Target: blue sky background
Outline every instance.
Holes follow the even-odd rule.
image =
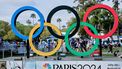
[[[32,6],[38,9],[44,16],[45,20],[46,20],[49,13],[52,9],[58,6],[63,5],[67,5],[72,7],[73,6],[77,5],[77,3],[73,3],[74,0],[0,0],[0,20],[2,20],[6,21],[10,23],[11,19],[12,16],[15,11],[19,8],[25,6]],[[71,18],[76,16],[73,15],[75,14],[68,14],[67,11],[60,11],[58,12],[53,16],[51,24],[52,23],[56,25],[57,25],[59,24],[55,21],[59,18],[63,19],[62,20],[61,25],[66,25],[67,22],[70,21]],[[30,14],[32,13],[36,13],[32,11],[26,11],[22,13],[21,13],[18,18],[17,21],[21,21],[19,22],[26,24],[27,19],[28,19],[32,20],[30,18]],[[110,6],[111,6],[113,5],[111,1],[107,2],[109,1],[104,1],[104,4],[106,4]],[[37,19],[39,19],[38,15],[37,14]],[[122,5],[122,4],[120,5],[121,7]],[[37,20],[34,21],[37,22]]]
[[[75,0],[0,0],[0,9],[1,7],[0,12],[0,20],[4,20],[10,23],[11,19],[12,16],[15,11],[19,8],[23,6],[31,6],[36,7],[39,11],[40,9],[40,11],[44,16],[45,20],[46,20],[49,13],[52,9],[58,6],[63,5],[67,5],[73,7],[71,6],[77,5],[77,3],[75,4],[72,2]],[[56,23],[56,19],[59,18],[63,19],[62,20],[62,25],[66,25],[66,21],[67,22],[72,18],[70,17],[74,17],[74,15],[72,14],[68,14],[67,11],[60,11],[58,12],[54,15],[52,19],[52,23],[55,24],[59,24],[57,23]],[[24,12],[23,13],[19,15],[18,20],[19,21],[23,23],[25,23],[27,20],[28,19],[30,18],[30,14],[35,12],[31,11],[26,11]],[[38,15],[37,14],[37,19],[39,19]],[[37,21],[36,19],[35,22]]]

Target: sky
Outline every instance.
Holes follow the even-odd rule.
[[[58,6],[62,5],[66,5],[71,7],[76,5],[79,3],[73,3],[74,0],[0,0],[0,20],[3,20],[8,22],[11,23],[11,18],[15,11],[21,7],[26,6],[32,6],[38,9],[43,15],[45,19],[46,20],[49,13],[52,9]],[[66,25],[66,23],[70,21],[72,17],[75,17],[73,13],[69,14],[67,11],[63,10],[56,12],[52,18],[51,23],[56,25],[58,26],[60,25],[56,22],[58,18],[61,18],[62,20],[61,25]],[[35,18],[35,22],[37,22],[38,19],[40,19],[37,14],[33,11],[23,11],[25,12],[21,13],[17,19],[17,21],[19,21],[24,24],[28,24],[25,22],[29,19],[32,20],[30,17],[31,14],[34,13],[36,14],[37,18],[36,20]],[[103,3],[110,6],[114,5],[111,3],[113,2],[104,1]],[[122,4],[120,5],[121,7],[122,5]]]
[[[46,20],[49,13],[52,9],[58,6],[63,5],[71,6],[71,7],[75,5],[78,5],[73,3],[74,0],[0,0],[0,20],[2,20],[6,21],[10,23],[12,15],[13,15],[15,11],[21,7],[26,6],[32,6],[38,9],[43,15],[45,19]],[[51,23],[56,24],[56,20],[59,18],[63,19],[62,20],[62,25],[66,25],[66,22],[70,20],[72,16],[73,18],[74,16],[74,14],[68,14],[67,11],[61,10],[63,11],[60,11],[54,14],[53,19],[52,17]],[[19,21],[23,23],[27,23],[25,22],[30,18],[30,14],[32,13],[36,13],[33,11],[23,11],[25,12],[21,13],[17,19],[17,21]],[[39,19],[39,18],[37,14],[37,19]],[[36,19],[35,22],[37,21]]]

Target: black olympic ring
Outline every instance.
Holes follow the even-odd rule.
[[[77,12],[72,8],[71,7],[62,5],[63,6],[59,6],[55,8],[48,14],[47,21],[49,23],[51,23],[51,19],[54,14],[58,11],[63,9],[71,11],[76,17],[77,23],[76,27],[69,36],[69,38],[73,36],[77,33],[79,28],[80,28],[80,18]],[[64,39],[65,36],[61,36],[56,34],[51,27],[47,27],[47,28],[51,34],[55,37],[62,39]]]

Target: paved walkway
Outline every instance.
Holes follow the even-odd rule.
[[[44,61],[53,61],[56,57],[57,56],[53,56],[46,58],[38,56],[34,57],[31,57],[28,59],[26,57],[19,57],[21,56],[17,57],[12,57],[1,59],[0,60],[1,61],[8,60],[12,61],[10,60],[21,60],[21,58],[23,58],[25,60],[31,60]],[[93,57],[86,57],[82,58],[75,56],[65,56],[67,57],[62,57],[62,60],[60,61],[95,61]],[[102,60],[99,61],[122,61],[122,58],[116,57],[103,57]]]

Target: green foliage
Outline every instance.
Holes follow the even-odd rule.
[[[2,37],[7,34],[8,31],[10,31],[10,27],[8,23],[9,22],[7,22],[0,20],[0,36]]]
[[[42,39],[44,39],[50,36],[51,35],[47,29],[46,30],[46,26],[45,28],[41,34],[39,38]]]
[[[3,37],[4,40],[22,40],[19,38],[13,33],[9,23],[4,21],[0,20],[0,36]],[[24,35],[29,36],[29,34],[33,27],[32,25],[24,25],[23,23],[17,22],[16,23],[16,28],[20,33]],[[41,40],[42,38],[46,38],[50,36],[50,32],[49,34],[48,30],[45,30],[44,28],[44,30],[40,36]],[[35,30],[35,32],[36,32],[36,31]]]
[[[97,9],[93,11],[92,11],[89,16],[87,22],[92,24],[98,31],[98,32],[103,31],[104,33],[108,33],[111,29],[113,27],[114,19],[111,13],[108,11],[104,9]],[[83,20],[83,17],[85,13],[88,8],[94,5],[102,2],[103,1],[105,0],[97,1],[99,0],[77,0],[73,1],[76,2],[76,1],[80,3],[78,5],[74,7],[77,11],[80,17],[82,23]],[[115,4],[118,5],[113,1],[114,2],[114,6],[113,7],[118,14],[119,16],[119,23],[122,23],[122,15],[121,10],[118,9],[118,6],[115,6]],[[84,36],[88,36],[82,27],[81,28],[79,32],[79,34]],[[76,18],[72,18],[70,22],[68,22],[68,28],[72,23],[76,22]],[[120,28],[119,26],[118,30]]]
[[[33,27],[34,26],[29,25],[25,25],[18,22],[17,21],[16,26],[19,32],[27,36],[29,35],[29,33]]]

